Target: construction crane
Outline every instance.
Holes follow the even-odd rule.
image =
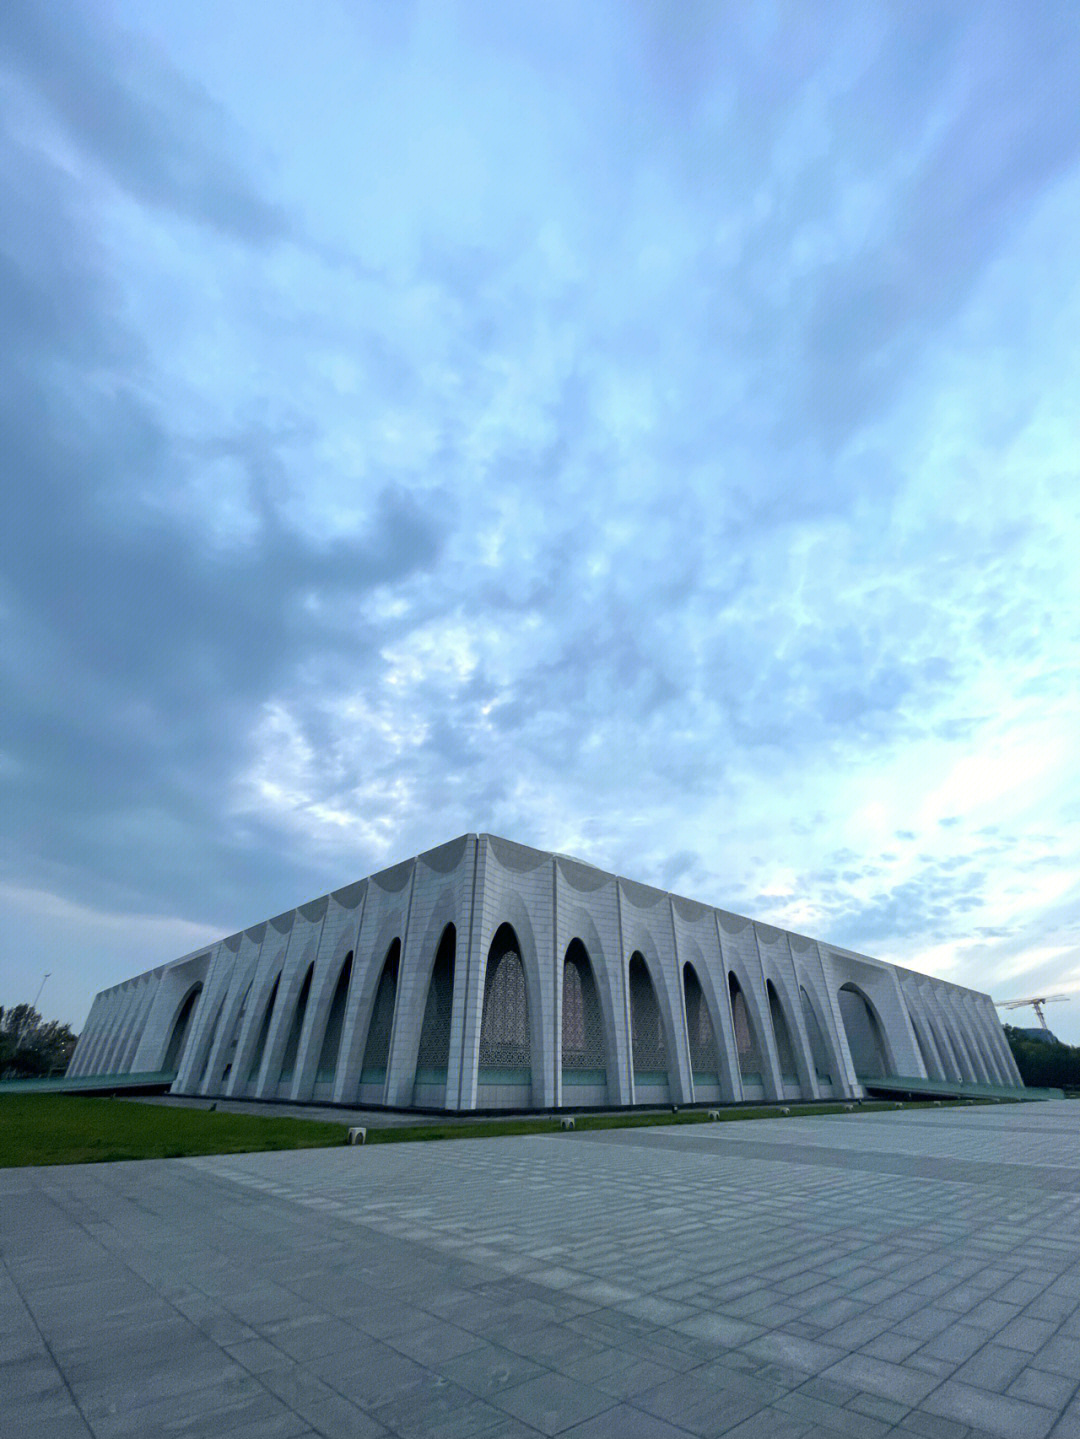
[[[996,1008],[1010,1010],[1031,1005],[1043,1030],[1048,1030],[1042,1008],[1046,1003],[1070,999],[1071,995],[1063,994],[1056,994],[995,1003]]]

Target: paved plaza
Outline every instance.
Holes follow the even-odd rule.
[[[431,1143],[0,1172],[0,1432],[6,1438],[229,1436],[240,1439],[573,1435],[577,1439],[671,1439],[684,1435],[771,1439],[837,1435],[1080,1439],[1080,1103],[1059,1102]]]

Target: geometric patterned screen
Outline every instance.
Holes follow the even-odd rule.
[[[588,955],[581,941],[574,939],[567,951],[563,971],[562,1066],[563,1071],[595,1071],[599,1083],[606,1072],[602,1019],[597,989]]]
[[[694,1076],[705,1082],[718,1082],[719,1063],[714,1030],[700,982],[692,965],[688,963],[684,965],[684,985],[691,1063]]]
[[[527,984],[516,936],[510,926],[502,925],[496,935],[488,955],[478,1063],[482,1070],[531,1071],[530,1035]]]
[[[730,972],[729,981],[733,1022],[740,1073],[744,1078],[761,1079],[763,1068],[762,1059],[744,995],[735,974]]]
[[[653,983],[643,956],[636,951],[630,960],[629,973],[633,1067],[635,1074],[666,1073],[668,1065],[661,1015]]]

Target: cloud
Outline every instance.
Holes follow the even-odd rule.
[[[288,237],[293,225],[283,208],[264,199],[232,156],[225,136],[233,128],[225,111],[138,38],[110,28],[78,4],[44,8],[27,0],[11,0],[0,13],[0,54],[20,78],[29,83],[48,106],[70,140],[138,202],[166,208],[182,217],[251,243],[265,244]]]
[[[541,23],[518,6],[351,8],[300,30],[286,8],[207,17],[203,32],[120,1],[112,17],[10,6],[0,19],[0,57],[12,95],[0,174],[17,202],[1,212],[0,438],[19,502],[0,540],[0,676],[13,700],[0,737],[6,835],[0,855],[13,883],[109,913],[177,915],[227,931],[466,829],[487,828],[918,966],[921,958],[977,980],[985,956],[1035,939],[1046,916],[1065,910],[1077,851],[1070,708],[1078,640],[1070,623],[1075,544],[1076,131],[1071,37],[1054,7],[892,11],[852,5],[778,27],[765,8],[550,6]]]

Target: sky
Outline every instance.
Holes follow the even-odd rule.
[[[489,831],[1006,998],[1068,992],[1046,1015],[1061,1038],[1080,1043],[1080,103],[1080,21],[1072,3],[786,4],[640,0],[274,0],[4,0],[0,15],[0,878],[0,1004],[32,999],[47,972],[41,1011],[79,1027],[95,991],[467,831]]]

